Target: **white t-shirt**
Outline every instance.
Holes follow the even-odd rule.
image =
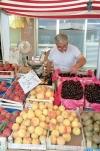
[[[49,54],[48,59],[53,62],[54,66],[54,69],[59,69],[64,72],[67,71],[65,72],[69,72],[71,67],[74,65],[81,54],[80,50],[75,46],[70,44],[68,44],[67,51],[64,52],[60,52],[57,48],[57,46],[55,46],[55,47],[51,49]]]

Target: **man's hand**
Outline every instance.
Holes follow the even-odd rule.
[[[79,68],[78,69],[77,65],[75,65],[71,67],[70,72],[73,73],[77,73],[77,72]]]

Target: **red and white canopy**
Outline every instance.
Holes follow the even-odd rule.
[[[18,15],[31,17],[48,18],[100,18],[100,0],[2,0],[0,3],[0,8],[5,11],[9,14],[13,14]]]

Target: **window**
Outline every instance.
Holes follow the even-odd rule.
[[[86,67],[91,68],[96,68],[97,64],[98,49],[99,45],[100,37],[100,19],[63,19],[59,20],[59,24],[58,25],[57,20],[49,19],[38,19],[38,48],[37,55],[41,54],[41,50],[45,49],[47,47],[52,48],[54,44],[54,38],[57,32],[58,29],[60,33],[61,32],[62,32],[67,34],[69,38],[69,42],[72,44],[76,45],[81,51],[85,57],[86,57],[87,61]]]

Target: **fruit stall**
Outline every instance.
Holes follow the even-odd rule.
[[[8,21],[5,17],[5,14],[10,14],[28,17],[33,18],[51,18],[56,19],[61,18],[71,18],[75,19],[80,18],[100,18],[100,2],[95,0],[95,1],[88,0],[86,1],[81,0],[79,1],[67,1],[63,0],[57,1],[53,1],[44,0],[42,4],[42,0],[35,0],[34,4],[32,0],[28,1],[8,0],[0,0],[1,16],[1,37],[4,48],[3,49],[3,62],[0,62],[0,151],[67,151],[100,151],[100,80],[98,80],[100,77],[100,72],[99,68],[100,60],[100,47],[99,49],[97,65],[97,76],[95,76],[94,71],[91,70],[81,71],[76,74],[66,73],[62,73],[58,70],[54,71],[51,75],[43,77],[34,72],[32,68],[27,64],[22,66],[13,64],[9,61],[9,49],[10,47],[8,27],[7,25]],[[34,30],[37,28],[36,26]]]
[[[22,69],[19,75],[19,70],[15,71],[15,67],[12,67],[13,77],[8,74],[5,78],[5,72],[6,67],[13,66],[8,63],[5,64],[1,64],[1,68],[2,72],[0,80],[0,144],[1,142],[0,150],[3,151],[28,150],[32,151],[41,150],[49,150],[84,151],[90,149],[98,150],[100,147],[100,107],[99,103],[100,97],[100,81],[97,79],[92,71],[81,72],[77,74],[63,73],[56,71],[52,74],[52,84],[50,85],[43,83],[43,80],[36,75],[32,69],[26,71],[28,72],[23,74]]]

